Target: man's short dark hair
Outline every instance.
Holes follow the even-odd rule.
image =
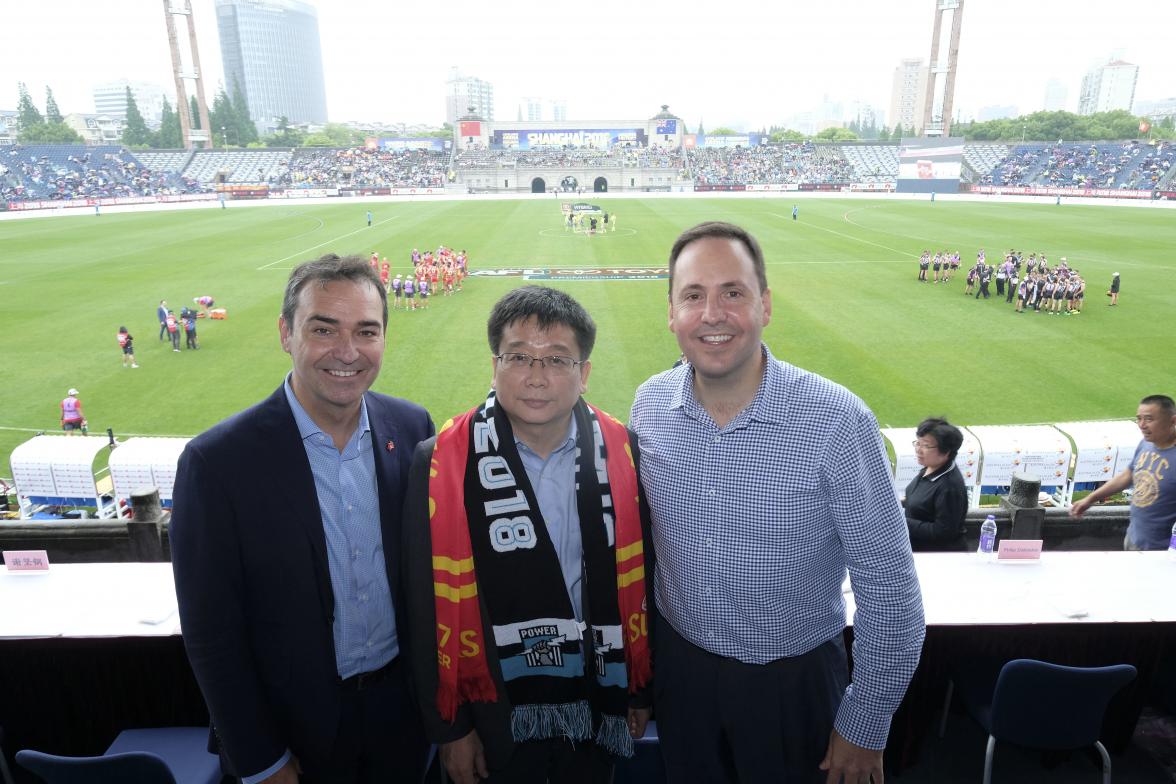
[[[949,463],[954,461],[963,442],[962,432],[956,427],[943,418],[932,417],[922,421],[916,429],[916,436],[921,438],[930,435],[935,441],[939,452],[947,454]]]
[[[1171,397],[1164,395],[1151,395],[1144,398],[1140,401],[1140,405],[1155,405],[1160,407],[1165,415],[1171,416],[1176,415],[1176,402]]]
[[[751,258],[761,294],[768,288],[764,258],[760,245],[750,233],[736,225],[724,222],[713,221],[703,223],[686,230],[675,241],[671,250],[668,264],[670,277],[669,288],[671,295],[675,265],[682,251],[691,243],[704,238],[715,238],[737,240],[744,246]]]
[[[534,318],[539,329],[546,330],[555,325],[567,326],[573,331],[579,348],[581,361],[588,359],[594,346],[596,333],[595,323],[584,308],[574,298],[562,291],[548,287],[529,285],[514,289],[501,298],[493,308],[488,321],[487,330],[490,348],[494,354],[498,354],[504,331],[510,326]]]
[[[293,270],[289,278],[284,296],[281,315],[286,324],[292,328],[301,291],[310,283],[316,283],[323,288],[329,283],[339,281],[349,281],[357,284],[368,283],[378,291],[382,307],[383,327],[387,327],[388,317],[387,294],[376,272],[371,267],[369,261],[357,255],[341,256],[332,253],[311,261],[303,262]]]

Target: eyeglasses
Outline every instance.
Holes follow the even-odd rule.
[[[918,441],[912,441],[911,444],[916,451],[938,451],[938,446],[935,444],[930,445],[924,444]]]
[[[560,373],[570,373],[583,362],[568,356],[555,355],[543,357],[534,357],[526,353],[516,352],[505,352],[495,356],[495,358],[503,369],[510,371],[520,371],[529,370],[535,362],[539,362],[542,369]]]

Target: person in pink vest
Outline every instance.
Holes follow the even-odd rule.
[[[76,430],[84,430],[85,420],[81,402],[78,397],[79,391],[75,388],[70,388],[66,397],[60,402],[62,428],[66,434],[72,436]]]

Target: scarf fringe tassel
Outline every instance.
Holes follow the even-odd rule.
[[[585,740],[591,738],[591,712],[587,701],[578,701],[573,703],[557,704],[531,704],[512,707],[511,720],[512,737],[516,742],[557,737],[567,737],[574,740]]]
[[[634,754],[634,744],[626,723],[625,717],[604,715],[595,739],[596,744],[613,755],[624,758],[631,758]]]

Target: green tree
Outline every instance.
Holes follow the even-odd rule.
[[[708,136],[730,136],[741,135],[739,132],[728,127],[721,127],[707,133]]]
[[[771,143],[796,142],[803,141],[806,139],[805,135],[797,131],[789,129],[773,129],[768,136]]]
[[[853,141],[859,138],[858,134],[848,128],[830,127],[821,131],[814,136],[814,139],[833,141]]]
[[[18,142],[22,144],[79,144],[83,143],[82,137],[65,123],[49,123],[41,122],[28,127],[23,127],[18,135]]]
[[[126,98],[126,114],[122,137],[123,144],[129,147],[144,147],[150,145],[152,136],[138,107],[132,90],[128,85],[125,92]]]
[[[49,123],[60,123],[64,120],[53,94],[52,89],[46,85],[46,106],[45,121]]]
[[[291,127],[287,117],[281,116],[275,133],[265,138],[264,142],[267,146],[274,147],[296,147],[304,145],[306,136],[301,130]]]
[[[336,147],[343,148],[359,146],[363,141],[362,134],[338,123],[327,123],[321,131],[307,136],[304,142],[304,146],[311,147]]]
[[[18,113],[19,123],[22,129],[42,124],[45,121],[40,112],[33,103],[25,84],[22,82],[18,84],[18,90],[19,96],[17,109]]]
[[[880,141],[890,141],[891,137],[891,133],[889,129],[884,125],[879,130],[876,138]]]
[[[178,114],[172,107],[166,97],[164,96],[161,113],[161,125],[153,140],[153,147],[165,149],[177,149],[183,146],[181,129]]]
[[[238,84],[234,81],[234,87],[231,99],[231,106],[233,118],[233,126],[237,131],[240,146],[245,146],[258,140],[257,128],[251,118],[247,102]]]
[[[209,114],[210,130],[216,141],[215,146],[221,145],[226,146],[240,146],[239,132],[236,127],[235,115],[231,101],[222,85],[214,98]]]
[[[198,129],[202,128],[198,102],[194,95],[189,98],[189,113],[191,120],[191,129]]]

